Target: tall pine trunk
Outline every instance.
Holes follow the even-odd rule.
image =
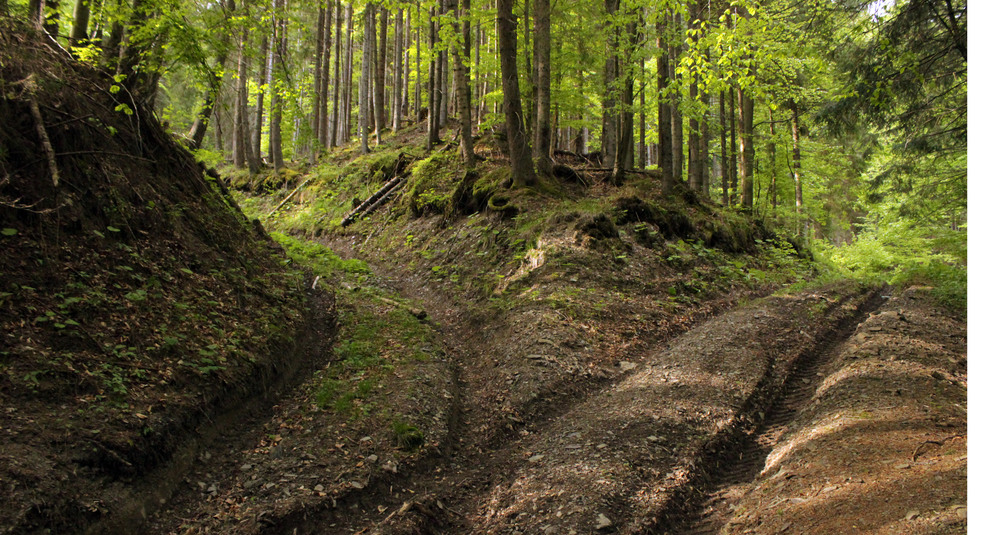
[[[647,167],[646,117],[645,107],[646,105],[645,98],[645,69],[640,69],[639,110],[639,123],[638,130],[639,134],[638,147],[638,160],[637,167],[641,170]],[[640,64],[645,63],[643,58]]]
[[[361,69],[358,88],[359,102],[359,127],[360,149],[362,154],[367,154],[369,150],[368,138],[371,126],[372,99],[371,66],[375,49],[374,43],[375,37],[375,13],[373,4],[368,3],[365,7],[363,14],[364,24],[364,33],[363,37]]]
[[[619,133],[618,128],[619,119],[615,112],[616,104],[616,96],[620,94],[618,86],[619,76],[619,63],[617,58],[619,45],[618,31],[614,27],[612,23],[608,22],[605,26],[607,33],[607,42],[608,50],[604,68],[604,83],[605,93],[602,105],[601,156],[605,165],[613,164],[616,160]],[[619,0],[604,0],[605,11],[609,21],[617,16],[619,5]]]
[[[620,63],[619,76],[622,76],[618,118],[618,140],[612,173],[613,180],[617,183],[622,183],[625,177],[624,173],[634,167],[634,76],[632,71],[635,67],[631,61],[639,41],[638,28],[634,18],[636,14],[633,10],[626,13],[630,20],[626,26],[626,38],[622,44]]]
[[[336,22],[336,31],[334,39],[334,63],[333,86],[330,134],[330,146],[337,146],[341,143],[342,139],[340,135],[341,125],[341,82],[341,66],[343,63],[342,52],[342,43],[343,7],[340,0],[337,0],[335,5],[336,9],[335,24]]]
[[[552,171],[551,149],[550,144],[552,134],[550,121],[551,95],[551,49],[550,6],[549,0],[535,0],[535,63],[537,71],[537,102],[536,125],[533,144],[535,162],[538,172],[544,175],[550,175]]]
[[[438,56],[434,51],[436,43],[437,29],[437,22],[435,17],[436,11],[435,7],[431,7],[429,13],[428,38],[428,53],[430,58],[430,62],[428,76],[428,109],[427,122],[428,128],[427,147],[429,151],[434,145],[440,141],[438,120],[439,116],[438,111],[439,100],[437,96],[438,75],[437,74],[439,61]]]
[[[73,18],[73,23],[70,38],[70,46],[84,46],[88,33],[87,33],[91,11],[90,6],[91,0],[76,0],[74,5]],[[0,13],[4,13],[7,11],[6,6],[6,0],[4,0],[2,9],[0,7]]]
[[[401,121],[409,115],[412,98],[412,93],[410,89],[410,75],[411,71],[410,58],[410,51],[412,35],[411,28],[411,10],[408,6],[405,13],[404,56],[403,81],[403,87],[402,114]]]
[[[377,53],[374,71],[374,85],[373,90],[375,129],[377,145],[381,143],[381,130],[385,128],[387,119],[385,99],[386,83],[387,41],[387,26],[388,10],[381,6],[378,10],[378,24]]]
[[[447,124],[449,100],[448,97],[449,86],[448,79],[448,53],[446,47],[437,52],[437,58],[436,73],[437,79],[435,84],[436,90],[435,94],[437,114],[437,126],[438,132]],[[436,27],[438,32],[436,38],[439,43],[441,40],[441,30],[448,11],[451,7],[452,0],[441,0],[439,15]]]
[[[739,145],[739,169],[741,184],[741,197],[740,201],[741,207],[747,210],[753,210],[753,194],[754,152],[753,127],[754,105],[753,98],[748,94],[743,87],[739,87],[737,91],[738,109],[738,121],[740,126]]]
[[[398,131],[401,125],[403,110],[403,36],[404,32],[403,15],[402,7],[398,8],[395,16],[393,72],[392,124],[392,130],[394,133]]]
[[[319,129],[318,135],[320,150],[326,149],[329,145],[329,99],[331,50],[332,40],[331,33],[334,10],[330,0],[322,0],[325,5],[326,16],[323,31],[322,61],[320,78],[320,82]]]
[[[721,161],[720,171],[721,175],[720,179],[722,190],[722,202],[723,206],[729,206],[730,202],[729,195],[729,182],[730,178],[729,169],[729,159],[727,153],[727,118],[725,100],[726,102],[726,90],[721,90],[719,94],[720,153]]]
[[[526,79],[528,85],[522,93],[525,98],[525,109],[526,115],[524,120],[524,124],[529,142],[532,138],[533,130],[535,124],[536,98],[537,92],[537,74],[532,65],[532,60],[533,50],[531,42],[531,29],[530,25],[531,5],[531,0],[524,0],[523,21],[524,47],[523,47],[525,67]]]
[[[792,154],[793,172],[793,176],[795,191],[795,206],[797,218],[796,227],[798,235],[802,236],[804,233],[801,217],[803,206],[803,196],[801,180],[802,176],[801,169],[801,156],[800,133],[798,105],[794,100],[790,100],[789,105],[791,114]]]
[[[346,14],[347,26],[345,36],[346,43],[345,43],[342,90],[343,96],[343,103],[341,107],[342,121],[341,120],[342,137],[342,141],[346,143],[351,137],[351,118],[353,74],[353,4],[348,1]]]
[[[247,29],[243,28],[240,35],[238,46],[237,69],[237,90],[235,94],[234,111],[234,119],[232,137],[233,162],[235,167],[244,168],[247,164],[247,139],[248,135],[247,106],[248,97],[247,90],[247,65],[248,61],[246,56],[247,40]]]
[[[273,37],[269,86],[271,90],[270,145],[270,152],[275,172],[280,172],[284,167],[282,128],[283,114],[282,77],[277,73],[284,72],[284,56],[287,45],[287,20],[284,13],[285,5],[285,0],[274,0],[275,22]]]
[[[265,93],[262,88],[267,82],[270,39],[270,35],[265,33],[261,37],[260,69],[259,69],[257,82],[258,88],[255,107],[255,117],[253,130],[251,134],[251,154],[247,156],[254,159],[257,163],[262,163],[262,155],[261,150],[264,119],[264,103]]]
[[[320,148],[319,132],[322,118],[320,110],[321,102],[322,69],[324,40],[323,33],[326,26],[327,12],[325,4],[321,2],[318,10],[314,56],[313,84],[312,107],[313,111],[310,123],[311,134],[308,145],[310,163],[315,165],[317,153]]]
[[[513,13],[513,0],[497,0],[497,35],[503,92],[503,102],[506,121],[507,137],[512,170],[513,185],[520,187],[532,185],[537,181],[532,164],[530,149],[527,143],[527,135],[525,131],[518,76],[517,57],[517,23]]]
[[[670,66],[671,58],[669,40],[667,32],[668,27],[673,25],[667,23],[667,17],[673,16],[663,13],[663,19],[657,24],[658,36],[657,40],[659,51],[657,58],[657,91],[658,151],[658,163],[661,173],[661,189],[664,195],[671,196],[677,183],[673,171],[672,130],[671,126],[672,112],[672,99],[667,93],[671,79],[670,74]]]
[[[777,160],[776,141],[777,133],[772,109],[768,107],[769,133],[770,135],[766,146],[768,155],[770,170],[770,183],[768,187],[768,195],[773,213],[776,217],[777,195]]]
[[[737,142],[737,117],[735,89],[730,87],[728,91],[729,115],[729,150],[730,158],[728,163],[729,167],[730,185],[730,206],[736,204],[736,196],[739,189],[739,183],[738,166],[739,154]]]
[[[675,184],[681,184],[683,180],[684,158],[683,117],[680,110],[680,95],[675,92],[670,94],[671,113],[672,169]],[[684,29],[681,13],[675,12],[672,17],[672,26],[669,33],[670,37],[670,58],[669,67],[671,84],[676,85],[677,81],[677,65],[681,52],[679,43],[683,41]]]
[[[461,35],[461,42],[454,50],[454,60],[456,72],[458,107],[461,151],[466,170],[472,170],[476,164],[472,134],[471,93],[469,75],[469,69],[471,50],[471,44],[470,23],[467,17],[471,11],[471,0],[463,0],[461,14],[457,13],[454,24],[456,34]],[[459,29],[459,22],[460,14],[464,19]]]
[[[420,20],[421,10],[418,2],[416,9],[416,18],[415,47],[416,61],[414,91],[415,94],[413,107],[414,121],[419,123],[423,107],[421,67],[421,61],[422,57],[421,52]]]

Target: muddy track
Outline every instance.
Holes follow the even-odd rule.
[[[261,531],[268,533],[510,533],[521,531],[502,519],[497,523],[493,508],[506,498],[495,494],[533,475],[524,472],[545,470],[532,464],[539,454],[527,460],[524,451],[547,451],[545,442],[566,435],[566,422],[586,418],[603,396],[613,397],[643,369],[593,384],[578,396],[546,402],[547,407],[501,436],[486,440],[475,434],[475,425],[481,417],[471,405],[462,364],[483,350],[482,340],[466,340],[453,349],[451,368],[454,375],[449,440],[439,455],[429,456],[402,474],[370,483],[365,490],[343,495],[333,507],[287,516]],[[818,330],[818,337],[807,343],[809,349],[793,356],[786,370],[767,370],[739,409],[733,427],[719,433],[685,460],[672,456],[661,459],[652,473],[666,473],[679,462],[691,464],[691,475],[667,493],[668,497],[650,511],[639,511],[623,496],[608,496],[601,502],[621,511],[614,526],[597,527],[600,531],[650,532],[669,524],[671,534],[680,526],[694,533],[713,533],[726,521],[729,502],[719,502],[734,497],[732,488],[752,479],[784,426],[793,418],[796,407],[810,396],[816,382],[810,379],[835,346],[848,336],[863,316],[882,301],[876,293],[864,303],[858,302],[853,313],[840,315],[835,324]],[[633,358],[653,369],[659,357],[651,349]],[[644,492],[657,482],[646,479],[625,490]],[[441,317],[449,306],[438,301],[436,305],[427,300],[428,308]],[[405,296],[427,299],[428,295],[415,295],[404,281],[400,289]],[[545,532],[570,532],[574,530],[555,531],[555,522],[542,526]],[[450,340],[455,333],[445,324],[443,334]],[[764,421],[754,415],[768,411]]]
[[[765,467],[766,460],[802,408],[811,400],[822,381],[821,369],[838,354],[865,317],[878,309],[885,299],[876,292],[860,309],[856,316],[846,319],[815,349],[798,362],[760,424],[744,433],[734,436],[730,443],[723,445],[713,459],[709,459],[702,476],[691,484],[691,495],[701,499],[678,505],[671,515],[674,527],[671,532],[686,535],[706,535],[718,533],[729,521],[742,498]]]
[[[250,382],[248,387],[232,389],[220,408],[205,415],[204,421],[198,425],[188,437],[170,452],[169,459],[142,478],[116,511],[87,528],[89,534],[112,534],[129,532],[147,523],[148,519],[178,494],[186,478],[213,456],[218,456],[247,440],[244,430],[247,426],[255,427],[270,417],[272,405],[309,377],[322,362],[323,351],[336,335],[335,299],[331,294],[311,292],[307,326],[299,336],[294,358],[283,359],[263,370]]]
[[[447,355],[445,367],[451,378],[440,402],[448,425],[439,443],[391,471],[373,471],[353,489],[345,480],[336,492],[323,500],[301,501],[289,508],[260,510],[249,533],[288,534],[586,533],[591,532],[648,533],[676,532],[677,525],[700,530],[697,505],[718,490],[722,474],[737,482],[752,478],[769,448],[745,439],[769,413],[766,425],[787,423],[793,413],[776,407],[793,407],[810,394],[797,386],[814,373],[827,349],[848,336],[861,317],[881,299],[846,287],[782,297],[770,297],[728,311],[726,298],[704,309],[694,324],[661,328],[640,348],[632,348],[625,357],[632,366],[603,375],[558,379],[548,383],[529,409],[509,420],[501,407],[483,396],[484,389],[495,389],[498,376],[489,370],[510,326],[491,332],[498,319],[468,315],[468,305],[441,294],[419,279],[405,276],[378,282],[425,308],[438,327]],[[705,525],[710,533],[726,519],[712,517]],[[736,470],[721,469],[735,463],[727,457],[743,453]],[[225,436],[230,447],[240,438]]]
[[[442,320],[439,326],[450,357],[450,368],[453,375],[448,437],[436,455],[427,456],[398,475],[387,475],[368,482],[365,488],[341,494],[331,507],[301,510],[276,519],[261,531],[265,533],[355,533],[372,531],[384,533],[467,533],[476,529],[476,512],[483,498],[492,488],[509,483],[508,466],[519,457],[530,437],[544,436],[572,410],[628,379],[632,372],[555,386],[556,394],[540,397],[524,409],[530,417],[506,422],[502,425],[488,424],[489,417],[471,402],[468,382],[464,378],[468,365],[489,358],[489,342],[476,325],[487,319],[466,317],[464,306],[433,290],[428,283],[403,274],[399,279],[384,279],[379,283],[425,307],[433,320]],[[658,334],[672,338],[736,305],[734,299],[722,298],[694,315],[695,323]],[[637,362],[648,360],[658,350],[651,348],[630,357]],[[350,256],[351,249],[330,243],[338,253]],[[762,290],[756,297],[769,294]],[[478,432],[488,426],[488,432]]]

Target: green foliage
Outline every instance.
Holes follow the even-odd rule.
[[[392,425],[393,434],[395,438],[396,446],[406,451],[411,452],[417,450],[423,445],[425,440],[423,432],[416,426],[401,420],[395,420]]]
[[[932,293],[944,304],[957,310],[964,310],[967,300],[967,251],[964,232],[944,230],[933,236],[927,235],[923,229],[898,225],[878,233],[872,230],[862,233],[853,243],[836,248],[819,241],[815,245],[821,258],[833,265],[842,273],[865,282],[901,285],[928,285],[933,287]]]
[[[443,213],[445,210],[455,188],[461,172],[459,163],[454,152],[441,152],[432,155],[417,162],[413,167],[406,196],[410,210],[414,215]]]
[[[313,274],[326,278],[339,278],[345,274],[362,275],[369,274],[370,270],[365,262],[357,259],[342,259],[325,246],[286,235],[279,232],[272,232],[271,237],[284,248],[289,258],[294,262],[310,270]]]

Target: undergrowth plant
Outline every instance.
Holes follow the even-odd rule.
[[[964,311],[967,301],[967,246],[964,232],[947,230],[940,230],[929,236],[928,231],[896,224],[880,231],[873,229],[862,232],[853,243],[838,247],[822,242],[814,242],[814,248],[821,263],[825,263],[840,274],[866,282],[899,285],[925,285],[933,287],[932,293],[942,304],[959,311]]]

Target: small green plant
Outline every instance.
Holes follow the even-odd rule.
[[[406,451],[411,452],[415,451],[424,445],[424,434],[415,426],[407,422],[400,420],[395,420],[392,425],[392,429],[396,444],[396,446]]]

